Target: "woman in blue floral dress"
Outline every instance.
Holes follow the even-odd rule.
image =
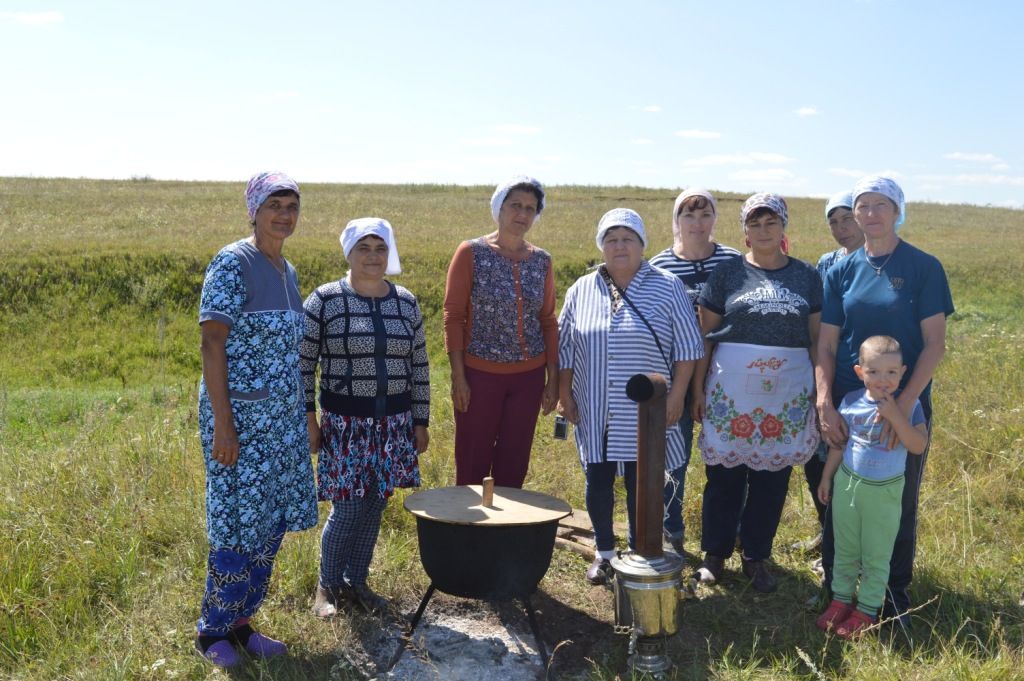
[[[248,622],[265,598],[274,561],[285,532],[311,528],[318,522],[299,361],[303,313],[296,272],[281,254],[284,240],[294,232],[298,220],[300,196],[297,184],[283,173],[258,173],[248,183],[245,194],[253,235],[224,247],[208,266],[203,286],[199,316],[203,373],[199,395],[200,436],[206,463],[206,502],[209,551],[206,587],[197,628],[196,647],[207,660],[220,667],[231,667],[239,663],[238,649],[260,659],[285,654],[287,645],[254,631]]]

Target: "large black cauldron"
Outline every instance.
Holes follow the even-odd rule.
[[[487,504],[481,486],[461,486],[422,491],[407,498],[404,507],[416,516],[420,556],[425,571],[436,588],[448,594],[469,598],[498,600],[532,595],[549,567],[559,520],[572,512],[565,502],[541,493],[506,487],[494,488],[493,499]]]
[[[416,517],[421,561],[431,584],[411,622],[404,639],[409,641],[435,589],[464,598],[499,600],[517,598],[522,600],[546,668],[547,656],[529,599],[549,567],[553,551],[558,521],[571,513],[571,507],[563,501],[545,494],[513,488],[494,487],[488,478],[483,485],[448,487],[422,491],[407,497],[403,506]],[[389,668],[394,666],[404,650],[404,644],[394,655]]]

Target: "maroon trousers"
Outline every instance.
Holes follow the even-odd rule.
[[[465,376],[470,388],[470,403],[467,412],[455,412],[456,485],[481,484],[484,477],[490,475],[498,486],[521,488],[527,473],[531,449],[545,381],[546,368],[542,366],[536,369],[514,374],[496,374],[466,367]]]

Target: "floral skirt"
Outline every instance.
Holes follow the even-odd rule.
[[[813,455],[819,440],[814,401],[813,367],[806,349],[730,343],[720,343],[715,348],[705,385],[705,415],[698,444],[705,464],[732,467],[744,465],[756,470],[778,471],[792,465],[803,464]]]
[[[381,418],[344,416],[323,410],[321,421],[322,444],[317,467],[317,492],[319,501],[337,501],[363,497],[372,493],[387,500],[393,493],[394,489],[419,486],[421,481],[415,444],[412,415],[409,411]]]

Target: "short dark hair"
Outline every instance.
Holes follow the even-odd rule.
[[[858,356],[858,363],[863,364],[866,356],[870,354],[874,355],[895,354],[899,356],[902,363],[902,352],[901,347],[898,341],[890,336],[876,335],[868,338],[860,344]]]
[[[744,226],[748,223],[759,219],[769,214],[778,218],[782,219],[780,215],[770,208],[766,206],[762,206],[755,209],[748,214],[745,219]]]

